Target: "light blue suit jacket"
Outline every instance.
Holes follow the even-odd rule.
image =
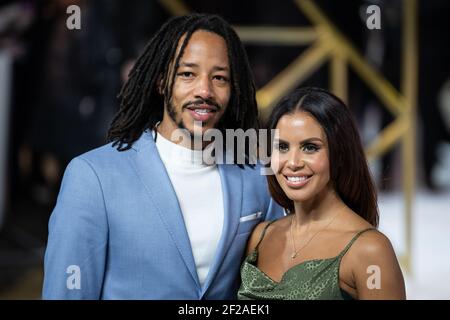
[[[260,173],[259,167],[242,169],[235,165],[218,165],[223,193],[225,215],[223,229],[216,254],[203,287],[199,283],[189,239],[176,195],[164,166],[161,160],[150,132],[145,132],[129,151],[119,152],[109,144],[72,159],[66,170],[56,205],[50,219],[48,243],[45,255],[45,272],[43,294],[43,299],[234,299],[239,285],[239,271],[248,237],[257,223],[265,219],[275,219],[283,215],[282,209],[271,200],[268,193],[266,179]]]

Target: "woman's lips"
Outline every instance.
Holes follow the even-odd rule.
[[[285,180],[287,185],[292,188],[300,188],[306,185],[310,180],[312,176],[312,175],[295,176],[291,175],[284,175]]]

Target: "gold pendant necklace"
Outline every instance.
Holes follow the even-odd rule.
[[[330,221],[324,228],[319,230],[302,246],[298,249],[296,249],[294,236],[292,231],[293,225],[293,221],[295,216],[295,212],[292,216],[290,226],[290,231],[292,243],[293,251],[291,255],[291,259],[295,259],[297,256],[299,251],[306,247],[314,238],[316,235],[322,231],[326,230],[336,218],[340,213],[343,210],[339,210],[339,211]],[[306,232],[308,231],[311,223],[309,223]]]

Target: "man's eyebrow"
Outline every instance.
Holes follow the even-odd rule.
[[[198,64],[194,63],[184,62],[180,62],[180,68],[181,66],[186,67],[190,67],[195,68],[193,67],[198,67]]]
[[[198,64],[189,62],[180,62],[179,66],[181,67],[185,67],[198,68],[199,66]],[[229,67],[227,66],[221,66],[217,65],[219,66],[214,66],[213,69],[215,71],[229,71]]]
[[[217,71],[229,71],[229,67],[227,66],[216,66],[212,68],[214,69],[212,70]]]

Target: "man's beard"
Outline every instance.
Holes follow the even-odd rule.
[[[179,116],[175,108],[171,102],[169,102],[167,108],[167,109],[169,116],[179,129],[186,129],[181,116],[180,114]],[[178,115],[180,120],[178,122],[177,119]]]
[[[175,108],[171,102],[169,102],[167,107],[167,111],[169,116],[176,125],[178,129],[180,129],[189,134],[190,139],[193,139],[191,138],[195,137],[194,132],[190,130],[188,130],[184,124],[182,117],[180,114],[178,114]],[[179,120],[176,119],[179,118]]]

